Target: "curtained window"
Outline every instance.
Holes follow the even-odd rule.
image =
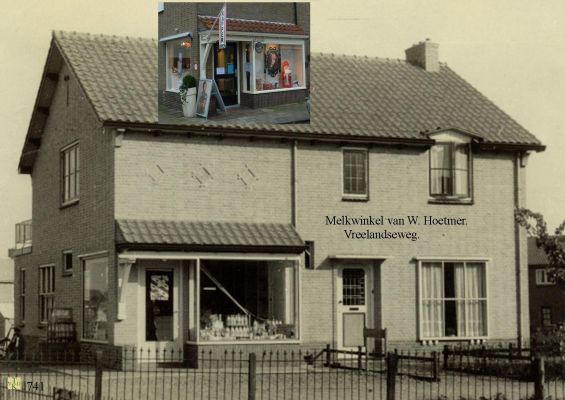
[[[464,198],[470,196],[469,151],[469,144],[444,143],[440,143],[430,148],[430,195],[436,197],[453,197]]]
[[[484,262],[422,262],[420,274],[421,284],[421,322],[422,338],[467,337],[483,337],[487,335],[487,314],[486,271]]]

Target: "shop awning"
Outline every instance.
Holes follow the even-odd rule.
[[[300,254],[305,248],[304,242],[291,224],[277,223],[210,222],[206,221],[161,220],[119,219],[116,222],[116,246],[120,249],[151,250],[160,251],[167,250],[190,251],[281,253]]]
[[[299,26],[295,24],[270,21],[253,20],[234,18],[226,18],[227,32],[234,32],[261,33],[273,34],[306,36],[305,31]],[[198,18],[199,22],[204,29],[211,29],[214,25],[217,30],[217,21],[215,25],[214,24],[216,16],[205,16],[199,15]]]

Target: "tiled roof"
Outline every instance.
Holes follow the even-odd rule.
[[[306,33],[300,26],[290,23],[286,23],[266,21],[231,18],[226,18],[226,28],[229,34],[230,31],[243,32],[269,33],[291,35],[306,35]],[[205,29],[211,29],[214,25],[214,21],[216,17],[210,16],[198,16],[199,24]],[[216,22],[216,29],[218,26]]]
[[[528,237],[527,247],[528,253],[528,265],[532,266],[537,265],[548,265],[549,261],[547,255],[543,249],[537,246],[536,241],[536,237]],[[561,242],[563,247],[565,248],[565,237],[563,237]]]
[[[219,247],[288,248],[295,249],[304,247],[304,242],[291,224],[275,223],[256,223],[222,222],[162,220],[137,220],[117,219],[116,244],[121,245],[161,245],[195,247]]]
[[[103,121],[129,121],[155,123],[157,118],[157,41],[151,39],[63,32],[54,32],[55,41],[74,72],[99,117]]]
[[[204,120],[190,121],[185,127],[196,127],[200,130],[229,129],[255,131],[265,134],[302,135],[314,137],[353,137],[374,140],[413,140],[426,138],[422,132],[448,128],[474,133],[488,143],[516,144],[537,147],[541,142],[443,63],[438,72],[428,72],[405,61],[391,61],[377,58],[312,54],[310,62],[311,124],[242,124],[218,123]],[[34,161],[37,140],[41,134],[47,116],[38,109],[48,109],[53,90],[47,75],[56,73],[61,57],[68,62],[101,121],[158,125],[157,84],[157,40],[64,32],[54,32],[54,38],[20,161],[20,170],[29,172]]]

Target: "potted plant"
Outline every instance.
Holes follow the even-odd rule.
[[[196,114],[196,95],[197,91],[196,86],[197,82],[195,78],[191,75],[185,75],[183,78],[182,83],[179,89],[183,110],[183,115],[186,117],[194,117]]]

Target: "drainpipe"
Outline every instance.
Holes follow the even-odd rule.
[[[298,18],[297,3],[295,2],[293,3],[294,9],[294,17],[295,25],[298,25]]]
[[[518,335],[518,343],[521,347],[523,334],[522,329],[522,270],[521,265],[522,261],[521,252],[521,245],[523,233],[522,229],[518,223],[514,221],[515,229],[515,241],[516,269],[516,285],[517,289],[516,294],[517,321],[518,327],[517,331]],[[521,154],[517,151],[514,166],[514,177],[515,181],[514,188],[514,197],[515,209],[522,207],[520,198],[521,194],[520,182],[521,176],[520,172],[521,164]]]
[[[297,224],[297,199],[296,178],[296,173],[297,167],[296,169],[297,159],[296,161],[297,153],[297,142],[295,139],[292,144],[291,151],[291,221],[292,225],[296,228]]]

